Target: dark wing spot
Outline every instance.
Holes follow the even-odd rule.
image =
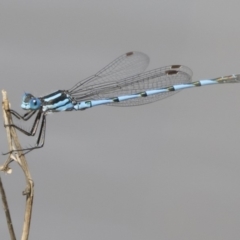
[[[178,71],[174,70],[169,70],[165,71],[165,74],[170,75],[174,75],[178,73]]]
[[[133,55],[133,52],[130,52],[126,53],[126,56],[129,56]]]
[[[172,69],[176,69],[177,68],[178,69],[182,66],[180,65],[172,65],[171,67]]]

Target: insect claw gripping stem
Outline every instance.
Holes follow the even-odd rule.
[[[5,126],[6,127],[13,127],[17,129],[23,133],[28,136],[33,136],[35,135],[41,118],[42,118],[41,127],[39,133],[38,139],[35,147],[26,148],[22,149],[16,149],[6,153],[3,153],[3,155],[11,154],[11,153],[19,151],[27,151],[27,153],[35,149],[43,147],[45,139],[44,140],[46,127],[46,122],[45,118],[46,118],[44,113],[40,111],[38,111],[38,113],[35,119],[32,127],[30,131],[27,131],[20,127],[14,124],[10,124]],[[27,116],[28,120],[31,116],[33,116],[36,111],[34,112],[29,112],[22,117]],[[16,112],[15,111],[11,111],[12,114],[14,112],[15,116],[22,116]],[[41,144],[40,142],[41,140]]]

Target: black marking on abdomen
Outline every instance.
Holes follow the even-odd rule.
[[[90,106],[91,108],[92,106],[92,102],[90,101],[86,101],[85,104],[89,104]]]
[[[175,90],[174,86],[172,86],[166,89],[169,91],[175,91]]]
[[[115,102],[120,102],[119,98],[117,97],[112,99],[114,103]]]
[[[140,92],[141,97],[147,97],[148,96],[146,92],[142,92],[141,94]]]
[[[200,81],[195,82],[191,83],[193,84],[197,87],[202,86]]]

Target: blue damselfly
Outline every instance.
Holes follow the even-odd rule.
[[[149,59],[146,54],[139,52],[129,52],[116,59],[94,75],[79,82],[69,90],[59,90],[45,96],[36,98],[31,93],[25,93],[23,97],[21,107],[28,112],[22,115],[13,110],[9,110],[17,119],[29,120],[36,112],[37,114],[32,127],[29,132],[14,124],[8,126],[14,127],[23,133],[29,136],[34,136],[37,131],[39,123],[41,122],[38,138],[34,147],[22,149],[27,151],[43,147],[45,139],[46,123],[46,116],[48,113],[78,110],[84,110],[92,107],[101,105],[116,106],[134,106],[151,103],[172,95],[180,90],[193,87],[198,87],[208,85],[226,83],[236,83],[240,82],[240,75],[231,75],[212,79],[200,80],[195,82],[191,82],[192,72],[188,67],[180,65],[171,65],[144,72],[149,63]]]

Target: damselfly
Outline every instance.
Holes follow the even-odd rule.
[[[195,82],[191,82],[192,72],[188,67],[180,65],[173,65],[155,69],[150,71],[144,72],[149,63],[149,58],[146,54],[139,52],[129,52],[116,59],[94,75],[79,82],[69,90],[59,90],[45,96],[36,98],[31,93],[25,93],[23,97],[21,107],[28,111],[22,116],[14,110],[9,110],[17,119],[29,120],[36,112],[37,114],[32,127],[29,132],[14,124],[8,126],[14,127],[30,137],[36,134],[40,121],[41,125],[35,147],[26,148],[22,150],[31,150],[43,147],[45,139],[46,123],[46,114],[54,112],[73,111],[84,110],[92,107],[101,105],[116,106],[136,106],[150,103],[167,97],[183,89],[208,85],[223,83],[236,83],[240,82],[240,75],[231,75],[212,79],[200,80]]]

